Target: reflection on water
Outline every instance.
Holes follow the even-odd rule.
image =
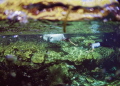
[[[95,86],[98,84],[101,86],[105,85],[116,86],[120,84],[119,81],[120,77],[120,70],[119,66],[120,62],[120,40],[119,42],[120,35],[117,33],[110,32],[112,33],[106,33],[84,34],[47,34],[41,35],[43,34],[33,35],[1,35],[0,38],[0,83],[4,86],[11,86],[15,85],[22,86],[82,86],[80,85],[87,86]],[[96,44],[99,43],[99,46]]]

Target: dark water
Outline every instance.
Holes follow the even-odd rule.
[[[61,34],[64,35],[66,39],[68,39],[80,37],[85,37],[84,40],[87,36],[88,37],[92,36],[97,38],[93,39],[95,38],[92,39],[96,42],[101,42],[107,45],[109,46],[107,47],[118,47],[119,49],[120,45],[120,34],[119,34],[115,32],[112,32],[108,33],[98,33],[84,34],[85,33],[81,34],[83,33],[79,34]],[[34,41],[40,43],[38,42],[45,41],[43,38],[44,34],[39,34],[37,35],[1,35],[0,38],[1,44],[3,40],[4,41],[7,41],[2,44],[4,44],[8,43],[8,44],[12,42],[23,41],[23,42],[26,41]],[[97,41],[97,40],[101,40],[102,41]],[[58,39],[60,39],[59,36]],[[63,41],[62,38],[61,41]]]

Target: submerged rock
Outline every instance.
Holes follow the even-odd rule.
[[[11,55],[6,55],[5,57],[7,61],[9,61],[13,62],[17,61],[17,57],[15,55],[9,54]]]

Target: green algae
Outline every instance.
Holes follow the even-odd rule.
[[[37,52],[36,54],[35,52],[31,59],[32,62],[35,63],[43,63],[44,61],[44,56],[45,56],[44,52]]]
[[[35,63],[37,63],[37,60],[34,59],[33,61],[33,59],[35,56],[42,59],[44,60],[45,59],[40,56],[44,56],[44,53],[43,53],[45,50],[46,43],[45,45],[45,43],[37,44],[34,42],[23,42],[19,41],[19,42],[12,43],[7,46],[2,47],[1,45],[2,49],[1,51],[2,53],[0,54],[3,54],[3,57],[7,55],[11,55],[10,54],[17,56],[18,58],[19,59],[27,61],[30,59],[31,59],[32,56],[32,61]],[[42,53],[40,53],[41,51]],[[38,56],[39,53],[39,57]]]
[[[63,61],[67,60],[71,62],[73,62],[77,65],[82,63],[85,60],[89,59],[93,60],[97,60],[108,57],[113,53],[114,53],[114,50],[109,48],[105,48],[103,47],[95,49],[92,53],[89,44],[91,43],[95,43],[95,40],[99,38],[98,37],[92,36],[85,37],[81,36],[79,37],[72,37],[71,40],[72,41],[77,44],[79,45],[77,46],[75,46],[68,42],[62,41],[57,43],[58,48],[55,47],[55,50],[54,47],[54,43],[43,42],[37,43],[39,42],[29,42],[31,41],[23,42],[24,41],[13,42],[8,45],[0,46],[0,49],[1,57],[5,57],[7,55],[14,55],[18,57],[18,59],[20,59],[24,61],[30,61],[34,63],[40,63],[44,62],[46,64],[53,62],[59,61]],[[34,38],[32,39],[34,40]],[[52,47],[53,45],[53,49]]]

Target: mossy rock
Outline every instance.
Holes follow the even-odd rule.
[[[12,48],[7,48],[9,49],[5,49],[4,53],[4,57],[5,56],[9,54],[14,54],[13,50],[14,51]]]
[[[40,63],[44,62],[44,58],[45,54],[41,52],[37,52],[36,54],[35,52],[31,59],[32,62],[35,63]]]
[[[30,51],[26,51],[24,54],[24,55],[26,58],[30,58],[31,57],[32,51],[28,50]]]
[[[45,47],[46,47],[46,43],[41,43],[31,42],[27,41],[29,42],[19,41],[18,42],[10,43],[9,45],[5,45],[4,48],[1,44],[0,49],[1,57],[11,54],[18,56],[18,58],[21,58],[23,60],[31,59],[31,57],[32,57],[34,53],[41,52],[44,50],[46,50]]]

